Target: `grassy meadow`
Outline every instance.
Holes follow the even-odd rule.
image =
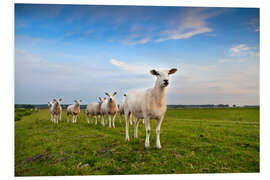
[[[156,123],[153,119],[151,122],[150,149],[144,149],[145,133],[145,128],[141,121],[138,130],[139,139],[133,139],[133,125],[130,129],[130,142],[125,143],[125,125],[124,121],[120,124],[117,116],[115,130],[108,127],[102,127],[99,120],[97,125],[87,123],[85,114],[83,109],[77,120],[77,124],[67,123],[65,110],[63,113],[62,120],[59,124],[53,124],[50,120],[49,109],[43,109],[23,117],[19,120],[15,121],[15,176],[38,176],[69,175],[105,175],[128,174],[146,174],[219,173],[260,172],[259,161],[260,148],[259,141],[259,108],[218,108],[214,109],[168,109],[161,128],[161,141],[162,149],[160,150],[155,148],[155,127]]]

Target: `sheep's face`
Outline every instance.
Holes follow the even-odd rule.
[[[106,92],[105,91],[105,95],[109,96],[108,97],[108,101],[111,102],[114,100],[115,100],[115,94],[116,96],[117,92],[112,93],[114,94],[110,94]]]
[[[56,105],[60,105],[60,104],[62,100],[61,98],[57,99],[53,99],[53,103],[51,104],[55,103]]]
[[[80,105],[80,102],[83,100],[75,100],[75,104],[78,105]]]
[[[156,76],[157,77],[156,84],[160,87],[167,87],[169,84],[169,75],[174,73],[178,70],[175,68],[168,70],[158,70],[160,71],[154,70],[154,69],[150,71],[151,74]]]
[[[51,102],[48,102],[48,106],[51,107],[52,107],[53,103],[53,101],[49,101]]]
[[[99,104],[102,104],[106,99],[107,98],[103,98],[103,99],[99,97]]]

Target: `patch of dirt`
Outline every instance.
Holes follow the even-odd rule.
[[[30,157],[23,161],[23,163],[29,163],[40,160],[47,160],[53,157],[53,154],[51,153],[47,153],[45,154],[40,154]]]

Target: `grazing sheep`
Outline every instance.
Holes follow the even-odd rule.
[[[146,148],[150,147],[149,139],[150,135],[150,120],[153,119],[157,120],[156,129],[156,147],[160,149],[161,148],[160,139],[160,129],[166,110],[166,99],[165,94],[166,88],[169,83],[169,75],[174,73],[178,70],[174,68],[169,70],[159,70],[161,71],[154,70],[150,70],[151,74],[157,77],[154,87],[146,90],[134,91],[127,93],[124,104],[125,113],[126,127],[126,141],[129,141],[129,135],[128,131],[130,114],[132,114],[136,119],[134,127],[134,138],[138,138],[137,128],[138,130],[138,124],[140,119],[145,119],[146,135],[145,146]]]
[[[62,99],[60,98],[61,99],[56,100],[58,99],[53,99],[53,103],[51,104],[51,108],[52,120],[54,123],[58,123],[58,120],[61,120],[62,109],[61,104]]]
[[[77,121],[77,117],[80,112],[80,102],[83,100],[75,100],[75,104],[71,105],[70,104],[67,108],[67,120],[69,123],[69,115],[72,115],[72,123],[76,123]]]
[[[102,102],[101,109],[101,117],[102,121],[101,122],[103,126],[105,125],[104,122],[104,115],[106,115],[109,119],[109,128],[111,128],[111,117],[112,119],[112,125],[114,129],[115,127],[115,122],[114,124],[115,119],[118,109],[118,108],[114,95],[115,97],[116,93],[115,91],[112,95],[110,94],[105,92],[105,94],[109,97],[103,104]]]
[[[88,104],[85,111],[86,113],[86,115],[88,123],[90,123],[89,120],[89,115],[91,115],[91,119],[93,120],[93,116],[95,116],[95,125],[97,125],[97,116],[101,114],[101,107],[102,103],[107,99],[105,98],[103,99],[99,97],[99,102],[94,104]]]

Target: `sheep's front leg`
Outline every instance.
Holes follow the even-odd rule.
[[[115,122],[116,112],[113,116],[112,123],[113,128],[115,128]]]
[[[150,119],[149,118],[145,118],[145,121],[146,133],[145,148],[149,148],[150,146],[149,138],[150,136]]]
[[[60,116],[59,120],[61,121],[62,110],[60,113]]]
[[[108,115],[109,121],[109,128],[111,128],[111,115]]]
[[[142,121],[144,125],[145,123],[145,121],[143,117]]]
[[[97,115],[95,115],[95,125],[97,125]]]
[[[125,117],[126,127],[126,136],[125,140],[127,141],[131,140],[129,138],[129,131],[128,133],[129,129],[129,121],[130,115],[127,113],[125,113]]]
[[[105,124],[104,119],[104,115],[101,115],[101,123],[103,127]]]
[[[138,118],[135,119],[134,128],[134,138],[138,138],[138,126],[140,119]]]
[[[89,115],[90,114],[86,113],[86,116],[88,124],[90,123],[89,120]]]
[[[77,123],[77,116],[79,115],[75,115],[75,123]]]
[[[160,130],[163,119],[163,117],[161,117],[161,118],[157,120],[156,129],[156,147],[159,149],[161,149],[160,138]]]

